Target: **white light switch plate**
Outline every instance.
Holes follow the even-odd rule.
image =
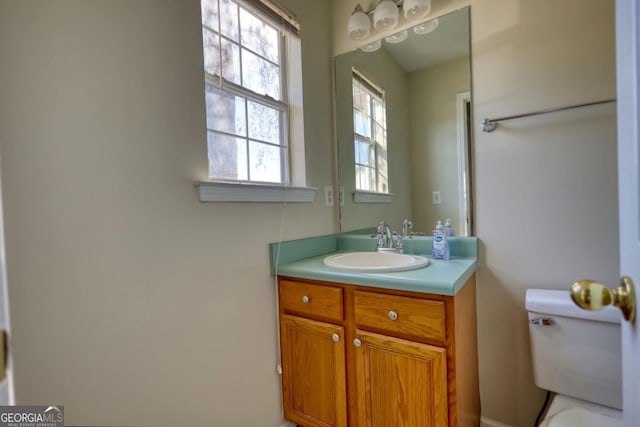
[[[440,191],[433,191],[432,194],[432,201],[434,205],[438,205],[442,204],[441,193]]]

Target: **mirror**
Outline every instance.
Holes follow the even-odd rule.
[[[335,57],[336,116],[339,186],[344,195],[340,213],[341,232],[376,226],[379,221],[384,221],[399,231],[403,218],[408,217],[414,221],[413,231],[431,234],[437,220],[451,219],[457,235],[473,235],[471,164],[471,98],[469,12],[467,7],[369,44],[360,49]]]

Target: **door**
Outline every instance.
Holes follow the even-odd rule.
[[[0,191],[0,379],[0,406],[15,405],[13,382],[13,374],[8,349],[10,332],[8,295],[6,275],[6,262],[4,242],[4,225],[2,203],[2,196]]]
[[[345,355],[344,332],[343,327],[290,315],[281,315],[281,326],[282,371],[284,410],[286,419],[307,427],[347,427]]]
[[[447,379],[446,372],[446,350],[442,348],[358,330],[354,343],[356,347],[355,356],[358,422],[358,427],[440,427],[448,425]]]
[[[640,164],[640,69],[640,7],[637,0],[618,0],[616,4],[616,16],[618,127],[618,175],[620,230],[620,271],[622,276],[628,276],[635,282],[636,292],[640,285]],[[623,406],[625,427],[640,426],[640,321],[636,320],[635,325],[623,320],[622,324],[623,384]]]

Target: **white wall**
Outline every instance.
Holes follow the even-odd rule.
[[[575,280],[588,277],[612,284],[617,283],[618,269],[615,106],[597,107],[507,122],[491,135],[481,132],[478,127],[482,119],[514,114],[615,97],[614,2],[594,0],[473,0],[463,1],[434,2],[435,12],[471,3],[472,53],[472,82],[475,131],[476,232],[482,242],[477,287],[481,399],[483,416],[514,426],[532,426],[544,394],[533,384],[524,299],[525,289],[535,287],[565,289]],[[345,22],[358,0],[342,1],[333,0],[334,54],[340,54],[352,48],[353,43],[346,38]]]
[[[141,0],[69,1],[0,2],[0,144],[16,386],[18,404],[64,404],[67,424],[178,426],[280,426],[280,377],[274,372],[277,359],[274,280],[269,276],[267,244],[272,241],[336,232],[334,211],[323,206],[322,196],[310,205],[248,204],[200,204],[193,184],[207,175],[199,1]],[[332,183],[331,56],[330,8],[328,2],[286,0],[285,4],[298,13],[303,25],[303,67],[308,185],[320,187]]]

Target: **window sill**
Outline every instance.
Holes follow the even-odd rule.
[[[383,193],[360,191],[353,192],[353,197],[354,203],[392,203],[394,195],[394,193]]]
[[[289,187],[277,185],[205,181],[202,181],[197,184],[201,202],[279,202],[306,203],[313,203],[317,188],[307,187]]]

